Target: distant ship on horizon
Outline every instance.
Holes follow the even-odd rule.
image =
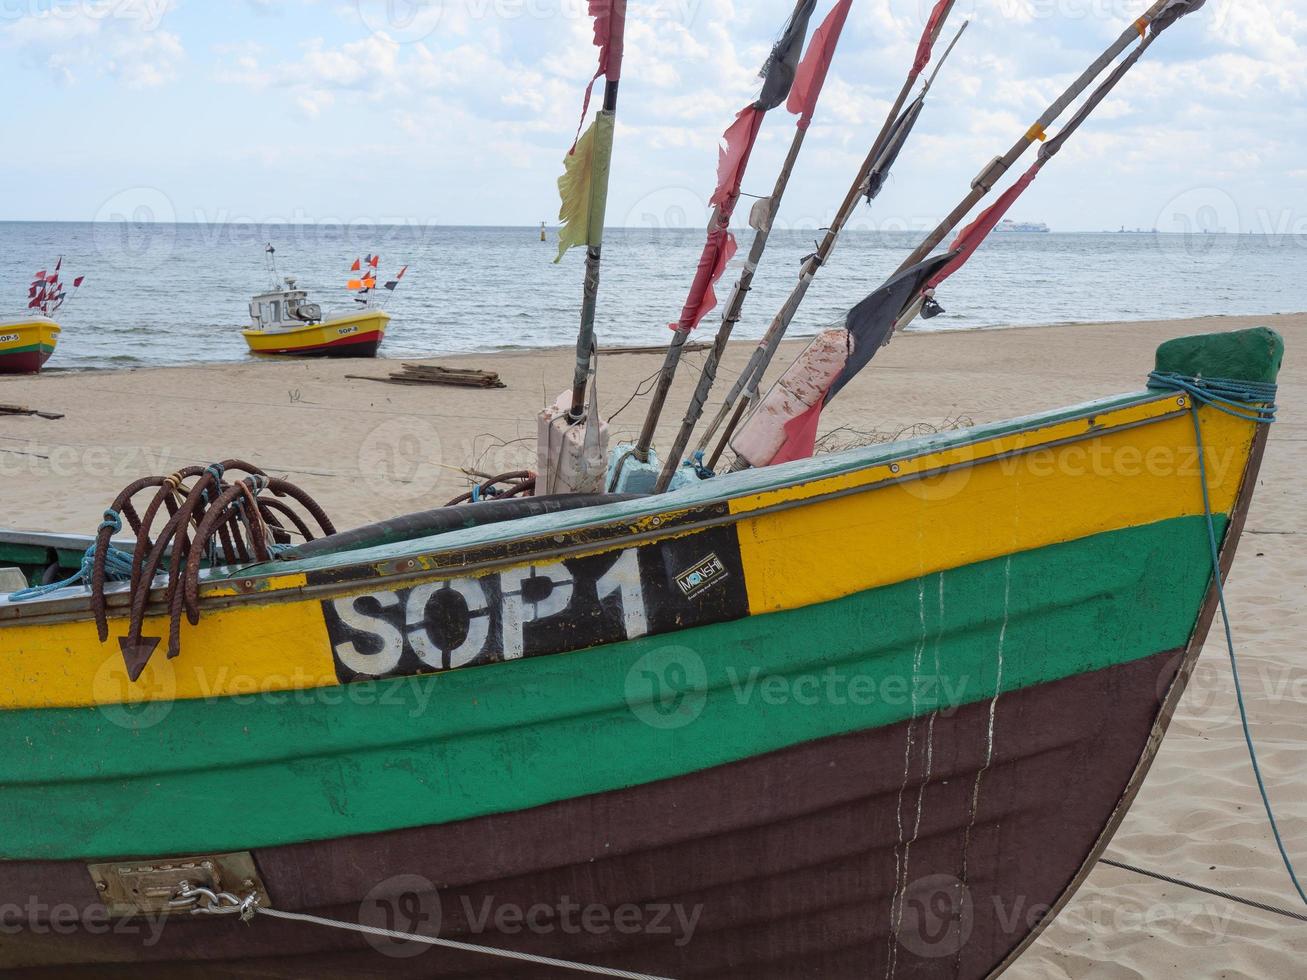
[[[1017,222],[1011,219],[1005,219],[996,226],[995,230],[1001,232],[1044,233],[1050,233],[1050,228],[1045,222]]]

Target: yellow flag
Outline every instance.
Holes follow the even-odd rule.
[[[562,225],[559,232],[559,251],[555,263],[573,246],[601,244],[613,142],[615,113],[601,110],[592,124],[581,136],[574,149],[565,159],[565,173],[557,180],[562,203],[559,214]]]

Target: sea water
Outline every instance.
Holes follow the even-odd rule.
[[[249,298],[269,286],[264,244],[273,243],[280,276],[293,276],[326,311],[351,309],[350,267],[355,259],[376,253],[381,284],[409,267],[387,305],[394,318],[382,349],[383,356],[415,358],[449,353],[549,347],[574,343],[579,314],[584,253],[576,248],[555,265],[556,241],[540,242],[539,227],[389,226],[0,222],[0,322],[22,313],[33,273],[63,257],[63,279],[85,274],[85,285],[60,314],[64,332],[50,370],[251,360],[239,330],[248,325]],[[1307,241],[1303,237],[1220,234],[1083,234],[995,233],[966,267],[939,290],[944,315],[914,324],[917,330],[1307,311]],[[606,234],[596,332],[602,345],[657,345],[668,341],[668,323],[677,320],[704,240],[702,230],[613,228]],[[805,336],[842,321],[845,312],[892,272],[920,239],[920,232],[846,231],[792,326],[792,335]],[[777,230],[773,235],[736,333],[741,337],[759,337],[783,300],[820,231]],[[739,254],[717,291],[724,300],[752,235],[742,231]],[[710,313],[698,332],[709,339],[719,321]]]

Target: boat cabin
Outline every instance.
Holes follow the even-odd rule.
[[[296,289],[294,278],[286,278],[286,288],[257,295],[250,301],[249,310],[254,330],[274,330],[298,327],[319,322],[322,318],[321,306],[308,302],[306,290]]]

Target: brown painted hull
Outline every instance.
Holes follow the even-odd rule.
[[[364,912],[364,921],[406,929],[431,930],[423,916],[438,906],[440,936],[666,976],[833,977],[985,977],[1026,941],[1092,856],[1130,784],[1185,656],[1174,652],[1000,696],[992,717],[998,737],[988,760],[989,701],[874,731],[826,739],[665,782],[462,823],[267,850],[254,855],[275,906],[359,922],[360,900],[380,886],[386,900]],[[35,977],[85,975],[320,977],[555,976],[556,972],[463,952],[429,949],[413,957],[387,956],[351,933],[259,918],[252,924],[205,918],[168,921],[157,943],[138,935],[41,935],[34,930],[0,938],[0,962]],[[31,895],[46,907],[65,902],[84,910],[97,900],[84,864],[19,863],[0,867],[0,888],[8,897]],[[543,935],[492,915],[504,909],[567,905],[614,910],[627,904],[639,908],[637,930],[564,930],[555,912],[536,916]],[[414,885],[386,880],[409,874],[430,879],[439,895],[416,904],[402,893]],[[657,905],[674,908],[656,924]],[[490,909],[489,926],[472,924]]]

